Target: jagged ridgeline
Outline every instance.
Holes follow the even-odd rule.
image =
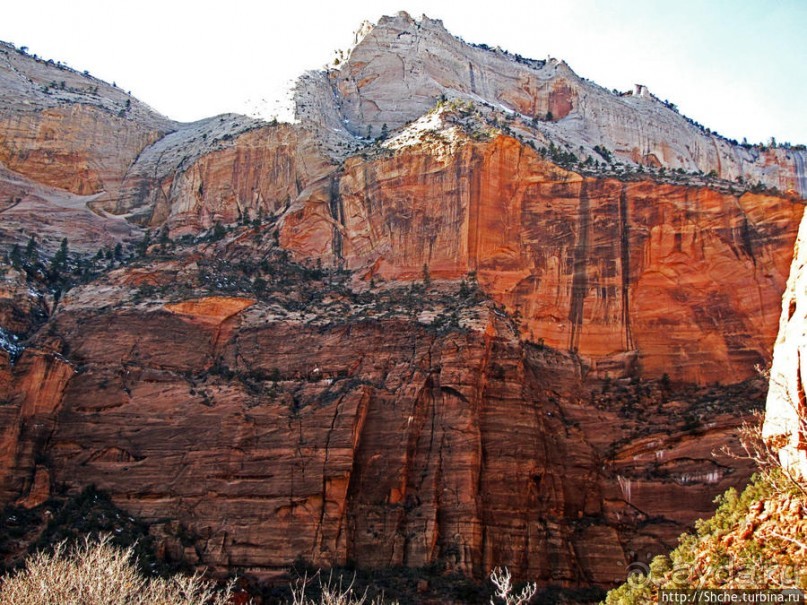
[[[762,406],[766,387],[753,368],[768,364],[805,194],[804,148],[738,145],[692,122],[641,86],[629,93],[613,93],[579,77],[561,60],[538,61],[461,41],[436,21],[402,14],[360,28],[353,45],[330,69],[304,74],[296,85],[296,122],[270,123],[231,114],[183,125],[164,117],[112,85],[5,44],[0,48],[0,244],[5,253],[0,311],[0,500],[9,505],[33,507],[93,485],[167,544],[181,526],[184,563],[276,581],[297,558],[317,567],[352,565],[364,570],[399,568],[484,579],[494,565],[506,565],[517,577],[564,588],[607,587],[624,578],[627,564],[665,551],[695,519],[711,513],[715,495],[747,481],[752,464],[713,452],[735,443],[734,433],[749,412]]]

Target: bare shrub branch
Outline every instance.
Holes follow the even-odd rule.
[[[133,547],[121,548],[112,545],[110,535],[105,535],[96,541],[88,537],[70,549],[64,540],[55,546],[52,553],[39,552],[32,556],[22,570],[4,577],[0,589],[0,605],[47,605],[79,603],[83,605],[225,605],[230,602],[233,590],[232,582],[222,591],[217,591],[211,583],[203,579],[201,575],[148,579],[140,575],[135,563]]]
[[[324,583],[319,571],[315,575],[319,584],[320,599],[318,601],[306,596],[306,590],[313,580],[308,579],[307,574],[302,578],[298,578],[291,587],[292,593],[292,605],[386,605],[382,597],[377,597],[368,602],[367,589],[361,594],[354,594],[353,587],[355,580],[355,574],[347,587],[343,587],[344,580],[342,574],[335,579],[332,572]],[[393,602],[388,605],[397,605],[397,602]]]
[[[506,568],[495,567],[491,572],[490,579],[496,589],[495,596],[502,600],[505,605],[526,605],[533,597],[537,591],[537,587],[536,583],[528,583],[519,594],[512,594],[513,589],[511,572]],[[489,604],[496,605],[492,597]]]

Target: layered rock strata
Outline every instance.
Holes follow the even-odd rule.
[[[320,194],[288,209],[281,230],[280,244],[304,257],[336,256],[347,268],[371,267],[370,274],[390,279],[420,279],[425,265],[433,276],[457,280],[473,271],[486,292],[521,318],[524,337],[577,353],[601,368],[602,374],[628,375],[637,363],[642,374],[700,383],[742,380],[754,374],[754,365],[766,363],[776,331],[779,303],[802,206],[777,195],[730,192],[644,180],[589,177],[556,166],[514,138],[499,135],[480,143],[447,128],[422,134],[419,142],[397,150],[393,139],[387,153],[371,159],[351,158]],[[434,211],[435,200],[440,200],[440,211]]]
[[[298,97],[298,114],[302,119],[334,125],[341,122],[346,130],[358,136],[379,136],[386,125],[389,130],[404,126],[429,111],[440,98],[459,98],[507,112],[511,119],[530,121],[534,139],[598,157],[595,146],[607,149],[624,162],[714,174],[727,180],[760,181],[783,191],[793,189],[804,197],[807,193],[804,165],[807,152],[801,149],[775,149],[747,148],[725,139],[677,113],[673,105],[654,97],[645,86],[637,85],[634,90],[624,93],[610,92],[576,75],[565,62],[553,59],[533,60],[482,45],[472,46],[451,35],[439,20],[424,17],[419,21],[404,13],[382,18],[376,26],[363,28],[344,60],[327,72],[332,92],[328,95],[317,78],[302,81]],[[337,100],[332,106],[341,119],[322,114],[325,106],[310,99],[331,95]]]
[[[90,483],[110,494],[118,505],[155,525],[153,531],[169,543],[184,535],[183,558],[224,572],[236,568],[267,578],[280,573],[299,555],[322,567],[352,561],[364,567],[444,565],[481,578],[492,565],[506,564],[520,576],[563,585],[608,584],[620,578],[627,562],[672,542],[684,526],[710,509],[714,494],[748,475],[748,469],[727,458],[712,459],[711,449],[730,442],[740,419],[734,415],[706,411],[693,395],[666,396],[657,384],[597,383],[595,393],[576,357],[520,342],[510,320],[488,305],[461,311],[460,329],[435,329],[427,311],[418,321],[400,316],[382,320],[334,322],[323,317],[302,323],[279,319],[273,307],[250,298],[211,296],[158,305],[92,308],[93,288],[84,288],[71,298],[7,375],[14,393],[3,408],[2,493],[4,500],[26,502],[47,487],[74,490]]]

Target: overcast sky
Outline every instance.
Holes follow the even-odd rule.
[[[290,81],[304,70],[323,67],[338,49],[347,49],[360,22],[405,10],[417,18],[422,14],[441,19],[452,33],[474,43],[485,43],[533,58],[554,57],[565,60],[580,75],[610,89],[628,90],[635,82],[647,85],[653,94],[676,103],[683,113],[730,138],[766,141],[773,135],[779,142],[807,143],[807,0],[489,0],[485,1],[335,0],[320,2],[309,0],[229,0],[221,2],[174,0],[51,0],[23,1],[6,2],[0,13],[0,38],[48,59],[59,60],[117,85],[171,118],[189,121],[225,112],[256,113],[281,98]]]

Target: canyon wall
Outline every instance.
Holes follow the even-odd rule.
[[[575,357],[521,342],[508,319],[491,306],[474,307],[466,329],[440,331],[421,321],[401,318],[307,324],[278,319],[271,305],[247,298],[211,297],[147,307],[125,304],[99,311],[89,304],[103,292],[87,286],[71,298],[11,371],[14,393],[2,408],[5,430],[1,438],[3,499],[39,503],[54,490],[72,491],[90,483],[110,494],[118,505],[152,524],[152,533],[190,562],[267,577],[278,575],[299,555],[322,567],[353,562],[365,568],[441,564],[480,578],[495,564],[506,564],[519,576],[562,585],[608,584],[621,578],[628,560],[674,540],[686,523],[710,510],[713,495],[750,471],[727,458],[712,459],[711,449],[731,442],[740,418],[726,413],[713,414],[696,432],[681,410],[695,410],[694,399],[671,400],[657,387],[598,384],[595,395]]]
[[[803,150],[738,146],[695,125],[640,86],[633,94],[614,94],[578,77],[562,61],[533,61],[455,39],[436,21],[401,14],[364,29],[338,66],[302,77],[297,88],[297,124],[272,124],[231,114],[178,125],[103,81],[0,45],[0,242],[6,254],[0,286],[0,503],[30,507],[94,483],[124,509],[148,522],[164,554],[226,574],[236,569],[265,578],[278,577],[298,556],[322,566],[353,562],[365,568],[438,565],[480,578],[494,565],[506,565],[520,577],[566,586],[606,585],[624,578],[626,564],[666,549],[689,524],[712,511],[714,495],[745,482],[752,466],[715,451],[736,445],[736,430],[764,394],[754,367],[768,363],[807,187]],[[774,371],[794,401],[803,403],[796,340],[787,330],[799,316],[797,268],[791,277]],[[787,427],[766,432],[794,436],[792,452],[804,457],[792,413],[782,407]],[[49,264],[64,237],[71,245],[62,273]],[[32,235],[43,258],[12,258]]]

